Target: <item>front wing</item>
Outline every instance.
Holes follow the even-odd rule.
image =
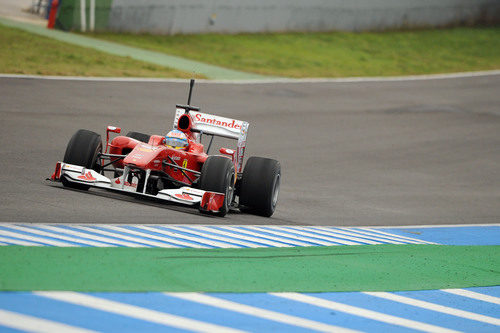
[[[159,191],[157,195],[152,195],[137,191],[137,182],[133,180],[131,183],[124,181],[123,176],[111,179],[91,169],[58,161],[55,171],[49,180],[59,182],[63,179],[68,182],[73,183],[87,185],[93,187],[122,192],[131,193],[136,195],[159,199],[160,200],[172,202],[194,206],[198,206],[203,211],[218,213],[223,204],[225,194],[206,191],[189,187],[183,187],[175,189],[166,189]]]

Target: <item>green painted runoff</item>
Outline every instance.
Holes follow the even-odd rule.
[[[343,291],[386,291],[455,288],[500,285],[500,246],[391,245],[240,249],[214,249],[210,250],[149,248],[69,248],[8,246],[0,247],[0,290],[9,291],[53,290],[129,292],[137,291],[204,292],[320,292]]]

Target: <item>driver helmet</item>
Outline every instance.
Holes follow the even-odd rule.
[[[175,149],[186,149],[188,145],[188,140],[186,135],[182,132],[178,130],[171,130],[165,137],[165,145],[168,147]]]

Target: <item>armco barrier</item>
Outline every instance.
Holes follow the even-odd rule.
[[[327,31],[336,30],[353,31],[395,29],[404,28],[483,24],[500,24],[500,0],[494,0],[317,0],[96,0],[96,29],[133,32],[146,32],[166,34],[218,33],[299,31]],[[60,20],[66,28],[79,29],[82,17],[89,21],[89,8],[91,0],[63,0],[63,8],[61,8]],[[86,5],[86,9],[82,11],[81,4]],[[64,10],[65,6],[73,10]]]

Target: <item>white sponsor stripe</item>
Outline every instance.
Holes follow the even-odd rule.
[[[221,332],[234,333],[243,331],[230,328],[170,314],[158,311],[96,297],[74,292],[47,292],[39,291],[34,294],[61,301],[91,308],[134,318],[159,324],[191,331],[206,332]]]
[[[240,313],[273,321],[313,330],[325,332],[356,332],[356,331],[340,327],[322,323],[303,318],[297,317],[259,308],[230,301],[211,296],[198,293],[163,293],[166,295],[183,299],[223,309]]]
[[[114,246],[119,245],[127,247],[145,247],[142,245],[128,242],[96,235],[87,233],[82,231],[77,231],[70,229],[62,228],[58,226],[44,226],[44,227],[58,232],[65,233],[71,235],[83,237],[93,239],[97,241],[110,243],[114,245],[110,245],[104,244],[99,246]],[[77,225],[72,225],[71,227],[77,228]]]
[[[400,239],[406,240],[419,243],[432,244],[437,244],[435,243],[426,241],[404,236],[398,235],[396,235],[378,230],[369,228],[362,228],[365,230],[375,233],[385,235],[390,237],[394,237]]]
[[[347,313],[356,316],[400,326],[408,328],[427,332],[444,333],[456,333],[457,331],[438,326],[394,316],[358,307],[348,305],[316,297],[295,293],[269,293],[272,295],[316,306]]]
[[[328,228],[314,227],[310,227],[315,230],[320,230],[327,233],[335,234],[339,234],[351,236],[360,238],[361,239],[365,239],[369,241],[376,241],[380,242],[378,244],[381,242],[395,244],[404,244],[404,243],[379,237],[374,236],[372,235],[370,236],[357,233],[350,229],[342,229],[338,228],[336,229]]]
[[[491,324],[500,326],[500,319],[495,318],[467,311],[457,309],[433,303],[415,299],[411,298],[386,292],[363,292],[366,294],[401,303],[430,310],[447,314],[459,317]]]
[[[69,243],[52,240],[35,236],[28,235],[4,230],[0,230],[0,235],[21,238],[25,240],[38,242],[43,244],[61,247],[77,247],[78,245]],[[11,225],[8,226],[11,227]]]
[[[21,245],[26,246],[43,246],[43,244],[41,244],[34,242],[26,241],[28,240],[13,239],[6,237],[4,237],[0,236],[0,241],[6,245],[9,244]]]
[[[262,247],[261,245],[256,244],[244,241],[245,240],[241,240],[240,241],[241,237],[237,237],[240,239],[234,239],[226,237],[214,235],[215,234],[209,234],[202,232],[196,230],[200,230],[199,226],[194,229],[182,227],[174,226],[168,226],[168,228],[174,229],[180,231],[197,235],[204,237],[210,238],[239,245],[253,248]],[[222,233],[218,233],[221,234],[222,236]]]
[[[175,246],[163,243],[153,241],[149,241],[145,239],[128,236],[95,228],[88,227],[84,226],[75,226],[76,228],[90,232],[101,234],[106,236],[115,237],[128,241],[137,242],[142,244],[135,244],[134,248],[135,247],[143,247],[147,246],[158,247],[171,248],[175,248]]]
[[[323,228],[319,228],[307,227],[308,231],[338,238],[347,239],[353,241],[357,243],[372,244],[381,244],[380,242],[368,239],[369,238],[364,238],[352,236],[348,236],[352,233],[343,233],[337,232]]]
[[[499,305],[500,305],[500,298],[498,297],[487,295],[480,293],[468,290],[460,289],[442,289],[440,290],[446,292],[451,293],[457,295],[474,299]]]
[[[309,245],[309,244],[294,240],[289,239],[285,239],[281,237],[279,237],[273,236],[256,231],[251,231],[244,229],[241,227],[228,226],[224,226],[220,228],[222,228],[226,230],[237,232],[239,232],[253,236],[261,237],[272,240],[286,243],[295,246],[305,246]],[[282,247],[287,247],[287,244],[283,244],[279,246]],[[250,225],[248,228],[252,228]]]
[[[262,227],[258,226],[260,227],[254,227],[255,229],[270,233],[284,237],[289,237],[287,238],[295,239],[306,242],[312,243],[314,244],[309,244],[305,246],[309,246],[320,245],[326,246],[330,246],[334,244],[329,242],[325,242],[318,239],[314,239],[310,237],[300,236],[284,232],[278,231],[280,230],[279,226],[278,228],[270,226]]]
[[[34,317],[14,312],[4,310],[0,310],[0,325],[14,329],[32,332],[43,332],[50,333],[54,332],[71,333],[90,333],[95,331],[76,327],[44,319]]]
[[[288,227],[283,227],[279,229],[284,229],[291,232],[301,235],[311,237],[322,239],[330,242],[339,243],[345,245],[358,245],[361,243],[357,242],[354,242],[344,239],[337,238],[318,235],[309,231],[305,228],[300,230],[298,228]],[[332,244],[335,245],[337,244]]]
[[[199,243],[204,244],[218,248],[228,248],[237,247],[237,246],[230,244],[214,241],[200,237],[191,236],[175,232],[164,230],[163,229],[146,226],[134,226],[137,228],[143,229],[148,231],[166,235],[167,236],[182,238],[188,240]]]
[[[77,238],[56,234],[50,232],[37,229],[33,228],[15,225],[11,225],[10,228],[13,228],[17,230],[28,232],[47,237],[51,237],[55,238],[59,240],[64,240],[86,245],[93,246],[101,246],[104,244],[97,242],[91,241]],[[42,225],[37,227],[43,228],[50,227],[48,226],[44,226]]]
[[[120,232],[122,232],[131,234],[152,239],[154,239],[167,242],[176,244],[182,246],[193,248],[206,248],[208,247],[198,244],[196,244],[175,239],[168,238],[150,234],[151,233],[142,232],[125,228],[121,227],[108,225],[106,228]]]
[[[372,232],[368,230],[359,228],[360,229],[354,229],[349,228],[349,232],[350,231],[359,235],[364,235],[373,238],[377,238],[382,241],[389,242],[395,244],[399,244],[418,243],[420,242],[412,240],[408,240],[401,238],[400,238],[394,235],[384,235]]]

